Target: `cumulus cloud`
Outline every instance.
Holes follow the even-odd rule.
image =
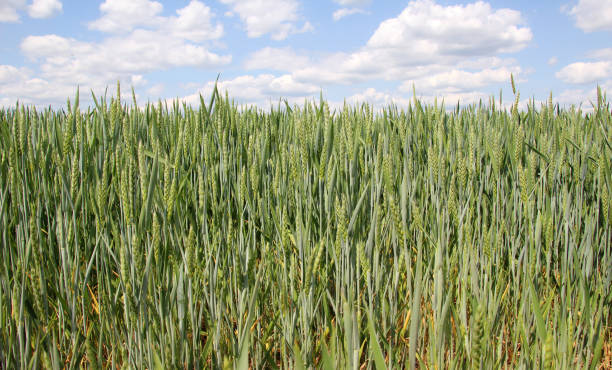
[[[0,83],[3,84],[10,83],[24,79],[27,74],[27,70],[9,65],[0,65]]]
[[[586,61],[579,61],[569,64],[558,71],[554,76],[564,82],[575,86],[571,87],[562,91],[557,98],[560,104],[567,106],[572,105],[581,106],[584,110],[588,111],[592,110],[592,103],[596,104],[597,100],[597,90],[596,85],[600,86],[604,91],[608,91],[612,90],[612,48],[604,48],[592,51],[586,54]]]
[[[401,85],[400,90],[405,91],[410,91],[414,85],[427,91],[441,91],[442,89],[448,92],[452,92],[482,88],[495,83],[503,83],[508,81],[511,74],[517,75],[521,73],[521,69],[517,66],[513,67],[487,68],[477,71],[469,71],[457,69],[447,70],[437,73],[430,74],[411,80],[406,81]]]
[[[26,1],[24,0],[4,0],[0,2],[0,22],[18,22],[20,18],[18,11],[24,7],[25,7]]]
[[[593,51],[587,54],[588,61],[581,61],[572,63],[564,67],[555,74],[556,77],[564,82],[572,84],[583,84],[604,83],[612,81],[612,48],[606,48]]]
[[[302,68],[288,64],[286,70],[293,73],[297,80],[315,81],[324,84],[363,82],[378,79],[393,81],[410,81],[419,80],[428,87],[438,88],[445,84],[442,78],[439,83],[433,83],[431,76],[437,74],[448,77],[459,77],[448,81],[448,85],[463,85],[467,89],[473,88],[476,81],[479,87],[494,83],[508,79],[511,72],[516,73],[521,71],[512,59],[501,59],[499,55],[516,51],[525,47],[532,37],[531,29],[523,25],[521,14],[517,11],[509,9],[494,10],[487,3],[479,2],[473,4],[453,6],[441,6],[430,0],[411,1],[400,15],[382,22],[364,46],[351,53],[335,53],[327,56],[310,66]]]
[[[594,83],[603,79],[610,78],[612,75],[612,62],[608,61],[599,61],[595,62],[578,62],[567,65],[555,74],[556,77],[565,82],[573,84],[581,84]]]
[[[441,6],[430,0],[411,1],[398,17],[386,20],[380,25],[368,42],[369,47],[381,49],[395,49],[402,47],[410,46],[406,52],[411,54],[415,53],[422,57],[430,57],[434,55],[467,56],[488,55],[502,53],[515,52],[525,47],[532,38],[532,32],[528,27],[524,26],[521,14],[517,10],[505,9],[493,10],[489,4],[480,1],[472,4],[451,6]]]
[[[527,74],[514,59],[502,56],[525,48],[532,38],[532,32],[524,23],[520,12],[509,9],[493,9],[488,3],[480,2],[466,5],[442,6],[430,0],[411,1],[398,16],[382,22],[363,46],[351,52],[337,52],[316,56],[309,56],[288,48],[265,48],[251,54],[245,63],[246,69],[278,71],[290,76],[294,82],[313,84],[324,89],[330,87],[340,85],[366,84],[378,81],[388,81],[398,84],[396,91],[386,92],[367,90],[354,95],[355,99],[361,98],[387,102],[392,98],[399,102],[414,84],[424,97],[447,96],[451,100],[469,103],[485,97],[490,86],[508,82],[512,72],[517,80]]]
[[[218,55],[209,51],[203,46],[187,43],[182,39],[158,32],[145,30],[137,30],[124,37],[114,37],[108,38],[99,43],[84,42],[55,35],[35,36],[27,36],[20,46],[25,55],[33,59],[42,61],[41,69],[46,76],[77,79],[72,83],[78,83],[80,78],[86,81],[92,77],[106,75],[112,79],[113,75],[129,74],[150,72],[156,70],[182,66],[207,67],[229,63],[232,57]]]
[[[337,21],[345,17],[355,14],[367,14],[367,12],[362,9],[358,8],[340,8],[334,12],[332,16],[335,21]]]
[[[61,103],[65,98],[74,94],[75,87],[65,85],[51,85],[47,80],[35,77],[32,71],[26,68],[9,65],[0,65],[0,102],[0,106],[9,106],[15,104],[18,99],[21,103],[32,104],[38,104],[43,103],[47,105],[53,103]],[[58,101],[58,94],[62,94],[63,98]]]
[[[130,1],[116,0],[107,0],[99,6],[103,16],[89,24],[89,28],[109,33],[128,33],[136,28],[151,29],[180,38],[196,42],[217,39],[223,35],[223,26],[219,23],[213,23],[214,15],[209,7],[199,1],[193,0],[186,6],[178,10],[176,16],[164,17],[159,14],[163,11],[163,5],[159,2],[147,0],[134,0]]]
[[[548,62],[547,60],[548,65],[554,65],[558,63],[558,58],[554,56],[550,58],[549,58]]]
[[[27,10],[28,15],[33,18],[48,18],[54,16],[62,11],[62,2],[58,0],[33,0],[28,6],[26,0],[2,0],[0,3],[0,22],[20,22],[20,11]]]
[[[208,44],[213,40],[219,39],[223,33],[222,25],[215,21],[213,12],[200,1],[192,1],[172,15],[163,17],[161,4],[154,1],[140,0],[127,2],[112,0],[107,0],[100,6],[101,17],[88,25],[92,29],[102,31],[105,35],[100,41],[92,42],[52,34],[25,37],[20,46],[23,55],[31,61],[38,63],[38,71],[21,71],[20,79],[10,82],[10,87],[3,81],[0,96],[19,96],[32,101],[60,102],[73,93],[75,86],[80,85],[83,92],[92,89],[99,91],[119,80],[123,83],[154,92],[162,90],[160,86],[148,86],[145,75],[150,72],[180,67],[211,68],[231,63],[231,55],[222,55],[211,51]],[[47,95],[42,95],[33,87],[40,88],[44,86],[54,86]]]
[[[389,91],[368,89],[356,93],[349,98],[404,104],[414,84],[424,99],[446,96],[448,103],[452,100],[468,103],[486,97],[489,87],[509,81],[510,72],[516,78],[525,73],[515,60],[505,55],[523,49],[530,41],[533,33],[524,23],[520,12],[509,9],[494,9],[487,3],[481,2],[465,5],[443,6],[431,0],[416,0],[408,3],[401,13],[380,23],[369,39],[358,49],[341,52],[315,54],[289,48],[266,47],[249,55],[241,65],[250,73],[220,82],[219,87],[242,103],[267,105],[281,96],[300,103],[306,97],[317,96],[321,90],[332,86],[388,82]],[[21,50],[26,57],[40,64],[40,72],[20,71],[24,76],[12,84],[26,93],[13,96],[27,96],[34,100],[40,97],[31,89],[26,89],[26,80],[32,85],[45,83],[60,87],[53,92],[61,101],[71,94],[76,84],[80,84],[83,90],[109,85],[118,79],[129,84],[136,84],[149,94],[163,91],[163,85],[149,85],[146,79],[147,73],[177,67],[217,67],[231,62],[231,56],[212,52],[209,45],[223,36],[223,28],[208,6],[195,0],[173,14],[165,14],[161,2],[149,0],[120,1],[106,0],[100,7],[100,17],[87,25],[90,29],[102,32],[103,40],[92,42],[55,35],[31,36],[22,41]],[[278,41],[311,26],[301,18],[298,0],[221,0],[243,23],[249,37],[267,36]],[[197,104],[200,93],[208,95],[213,88],[213,83],[185,88],[195,93],[184,98]],[[351,8],[367,5],[369,1],[339,0],[338,4]],[[0,98],[10,95],[2,91]]]
[[[251,105],[256,105],[261,107],[265,107],[278,102],[280,98],[286,98],[290,102],[300,102],[307,98],[312,97],[318,94],[320,90],[317,85],[295,81],[291,75],[286,74],[277,77],[271,74],[261,74],[259,75],[242,75],[230,80],[221,81],[216,85],[220,92],[226,92],[240,104]],[[214,82],[210,82],[206,84],[195,93],[187,96],[181,99],[191,104],[199,104],[199,95],[207,96],[212,93],[214,86]]]
[[[299,13],[299,4],[297,0],[221,0],[221,2],[231,7],[233,13],[238,14],[246,29],[248,37],[255,38],[268,34],[274,40],[283,40],[292,34],[307,32],[312,30],[313,26],[308,22],[304,22],[302,26],[298,25],[301,17]]]
[[[160,15],[163,9],[163,5],[157,1],[143,0],[133,0],[129,1],[117,0],[106,0],[98,7],[103,15],[95,21],[89,23],[89,28],[105,32],[130,32],[134,27],[145,26],[153,26],[160,23],[163,19]]]
[[[574,18],[576,27],[577,27],[585,32],[602,31],[612,31],[612,0],[579,0],[577,4],[569,9],[567,7],[561,8]]]
[[[28,7],[28,13],[30,17],[35,18],[48,18],[53,16],[61,12],[63,7],[61,2],[58,0],[34,0]]]
[[[162,27],[162,30],[167,30],[177,37],[196,42],[207,40],[212,40],[217,39],[223,36],[223,26],[219,23],[213,25],[212,20],[213,14],[209,7],[198,1],[192,1],[185,7],[177,10],[177,16],[168,18],[168,24]]]

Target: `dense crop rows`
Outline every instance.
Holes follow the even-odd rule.
[[[331,112],[325,102],[309,102],[302,107],[283,105],[268,112],[241,108],[216,94],[197,109],[179,104],[152,104],[138,110],[113,98],[81,111],[77,100],[62,110],[37,110],[20,105],[0,112],[0,368],[77,366],[154,368],[193,367],[275,367],[372,368],[511,367],[542,368],[611,365],[612,248],[611,188],[612,126],[610,109],[601,93],[592,113],[560,109],[551,103],[521,111],[499,109],[493,99],[485,104],[449,110],[438,104],[392,107],[375,113],[368,105],[350,106]]]

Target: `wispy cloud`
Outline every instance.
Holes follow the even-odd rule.
[[[369,13],[360,8],[341,8],[333,12],[332,18],[336,21],[337,21],[345,17],[356,14],[367,14]]]

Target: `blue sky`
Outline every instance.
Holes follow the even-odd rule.
[[[448,105],[473,103],[499,93],[502,88],[505,104],[513,100],[509,82],[512,72],[520,88],[523,107],[529,98],[544,100],[552,90],[554,100],[564,105],[581,104],[587,108],[598,84],[610,91],[612,80],[612,0],[524,1],[480,1],[476,2],[433,0],[398,1],[348,0],[179,0],[162,2],[146,0],[65,1],[57,0],[0,0],[0,106],[12,106],[17,101],[43,106],[60,106],[74,94],[78,85],[86,103],[90,90],[102,95],[107,86],[111,92],[117,80],[121,81],[124,91],[133,86],[140,102],[178,98],[197,105],[200,95],[209,96],[215,77],[220,73],[220,88],[227,91],[239,104],[256,104],[264,108],[284,97],[294,104],[322,94],[333,104],[367,101],[379,106],[392,102],[403,106],[410,101],[414,84],[418,96],[425,101],[444,98]]]

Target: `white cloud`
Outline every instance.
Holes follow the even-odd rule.
[[[477,90],[471,90],[456,92],[446,92],[444,91],[421,95],[419,95],[419,91],[417,88],[417,98],[422,102],[429,104],[436,102],[440,104],[444,102],[446,109],[452,109],[458,103],[463,106],[472,104],[476,104],[481,101],[488,102],[491,95]]]
[[[308,94],[313,94],[319,92],[320,90],[317,86],[312,84],[306,83],[302,83],[297,81],[290,75],[282,75],[282,76],[273,78],[270,82],[267,88],[263,90],[266,94],[270,95],[279,94],[282,96],[302,96]]]
[[[78,86],[80,88],[81,100],[84,104],[91,101],[90,90],[93,90],[96,95],[100,96],[104,94],[105,88],[112,84],[93,83],[95,79],[86,84],[76,83],[72,83],[58,79],[38,77],[34,72],[26,68],[18,68],[14,66],[6,65],[0,65],[0,106],[9,106],[14,105],[17,100],[28,105],[34,105],[42,107],[55,106],[62,106],[65,102],[67,97],[74,97]],[[131,75],[121,76],[120,80],[123,87],[128,90],[132,85],[137,92],[135,96],[139,97],[138,90],[148,84],[143,75],[135,74]],[[149,93],[155,93],[148,96],[157,98],[158,85],[154,85],[146,91]]]
[[[508,82],[510,73],[514,73],[516,78],[525,73],[514,59],[502,55],[523,49],[532,38],[531,30],[524,25],[520,12],[508,9],[494,9],[485,2],[454,6],[442,6],[431,0],[410,1],[398,16],[382,22],[366,43],[353,51],[309,55],[299,49],[267,47],[253,53],[242,62],[245,69],[256,72],[220,82],[219,87],[241,103],[259,104],[265,107],[280,97],[289,97],[290,101],[302,102],[305,97],[317,96],[321,90],[336,85],[387,81],[388,91],[366,90],[350,98],[402,104],[413,83],[425,99],[442,96],[465,103],[488,97],[489,86]],[[210,9],[200,1],[192,1],[172,15],[166,15],[160,2],[149,0],[122,1],[106,0],[100,7],[101,17],[88,24],[89,28],[103,32],[102,41],[90,42],[55,35],[31,36],[23,40],[21,48],[26,57],[41,64],[39,73],[20,71],[25,75],[11,85],[12,93],[4,92],[5,83],[0,79],[0,100],[5,96],[23,96],[34,101],[42,99],[39,93],[25,85],[30,80],[29,86],[59,86],[48,93],[61,103],[79,83],[82,91],[101,89],[119,79],[124,83],[139,85],[142,92],[147,94],[162,93],[164,87],[146,82],[148,72],[178,67],[217,67],[231,62],[231,56],[212,52],[209,46],[223,35],[223,27]],[[221,0],[243,23],[249,37],[267,36],[279,40],[310,27],[308,22],[299,29],[302,18],[297,0]],[[198,92],[208,96],[212,88],[212,82],[200,88],[191,86],[185,91],[198,91],[184,99],[199,102]],[[368,1],[343,1],[337,1],[348,7],[367,5]]]
[[[171,16],[162,16],[161,4],[152,1],[120,2],[109,0],[101,5],[101,18],[89,24],[90,28],[108,33],[98,42],[88,42],[52,34],[25,37],[20,44],[23,55],[30,60],[39,64],[38,71],[23,71],[19,80],[8,82],[0,81],[0,96],[18,96],[28,101],[51,103],[62,102],[79,85],[82,91],[103,91],[106,86],[111,86],[118,80],[127,85],[151,91],[161,91],[159,86],[149,86],[145,75],[150,72],[179,67],[211,68],[231,63],[231,55],[220,55],[209,50],[208,43],[221,37],[223,33],[222,25],[214,21],[214,15],[209,8],[199,1],[192,1]],[[54,86],[43,95],[33,87],[44,86]],[[138,17],[143,14],[147,17]]]
[[[196,42],[221,38],[223,34],[223,26],[219,23],[213,24],[214,15],[208,6],[197,0],[193,0],[186,6],[176,11],[177,16],[164,17],[159,14],[163,11],[163,5],[159,2],[147,0],[133,0],[129,1],[119,0],[107,0],[99,6],[104,16],[88,24],[90,29],[111,33],[128,33],[136,28],[155,29],[165,34],[170,34],[176,37]]]
[[[334,12],[332,16],[335,21],[337,21],[345,17],[355,14],[367,14],[367,12],[362,9],[358,8],[340,8]]]
[[[439,5],[430,0],[411,1],[399,16],[382,22],[368,42],[368,46],[375,48],[405,48],[407,53],[423,56],[443,55],[462,56],[474,56],[513,52],[517,51],[525,47],[532,38],[532,31],[527,27],[520,26],[524,23],[519,11],[508,9],[502,9],[494,11],[488,3],[478,2],[466,5],[446,6]]]
[[[27,71],[24,69],[20,69],[10,65],[0,65],[0,84],[5,84],[10,83],[21,80],[27,75]]]
[[[21,48],[25,55],[33,59],[42,61],[41,69],[46,76],[71,79],[73,83],[81,83],[80,79],[87,81],[97,76],[112,80],[116,75],[145,73],[156,70],[182,66],[207,67],[225,64],[231,62],[231,57],[214,54],[201,45],[186,43],[183,39],[174,37],[160,32],[145,30],[136,30],[125,36],[108,38],[99,43],[82,42],[71,38],[66,38],[55,35],[35,36],[26,37],[21,44]]]
[[[469,103],[488,98],[488,87],[509,81],[512,72],[517,80],[525,73],[514,59],[498,55],[521,50],[532,38],[531,30],[523,24],[521,13],[508,9],[493,10],[488,4],[480,2],[463,6],[441,6],[429,0],[411,1],[399,16],[382,22],[364,46],[352,52],[337,52],[314,58],[299,54],[291,49],[264,48],[252,54],[246,63],[247,69],[277,70],[292,77],[292,81],[311,84],[325,88],[341,84],[370,83],[374,81],[388,81],[399,84],[397,91],[385,92],[368,90],[350,97],[354,100],[372,100],[378,102],[403,101],[403,94],[410,91],[413,83],[423,96],[432,101],[436,97],[447,97],[447,101]]]
[[[2,0],[0,3],[0,22],[18,22],[20,18],[18,11],[24,7],[25,7],[26,1],[24,0]]]
[[[428,74],[412,80],[405,81],[399,89],[403,91],[411,91],[413,84],[419,88],[428,91],[440,91],[443,89],[449,93],[458,91],[482,88],[492,84],[497,84],[509,81],[511,73],[518,76],[521,72],[520,66],[511,68],[505,67],[491,69],[489,68],[473,72],[459,69],[445,70],[439,73]]]
[[[27,10],[29,16],[33,18],[48,18],[54,16],[62,11],[62,2],[58,0],[33,0],[28,6],[26,0],[0,0],[0,23],[5,22],[20,22],[20,11]]]
[[[272,39],[277,40],[281,40],[285,39],[291,34],[307,32],[312,30],[313,26],[307,21],[300,28],[297,24],[301,17],[299,13],[299,4],[297,0],[221,0],[221,2],[230,6],[233,12],[238,14],[241,20],[245,25],[248,37],[254,38],[269,34]]]
[[[375,109],[380,109],[388,106],[392,104],[396,105],[400,108],[405,108],[413,102],[412,87],[408,95],[395,92],[383,92],[372,88],[368,88],[363,91],[350,96],[346,100],[347,103],[352,104],[367,103],[372,104]],[[417,88],[417,99],[422,102],[430,104],[436,101],[440,104],[444,101],[447,107],[451,108],[459,102],[461,105],[474,104],[481,100],[486,101],[490,97],[486,94],[478,91],[452,92],[433,94],[420,94]],[[341,109],[343,104],[338,102],[331,102],[330,108]]]
[[[30,17],[35,18],[48,18],[53,16],[61,12],[63,7],[61,1],[57,0],[34,0],[28,8],[28,13]]]
[[[592,51],[587,54],[587,58],[593,61],[581,61],[570,64],[564,67],[555,74],[555,77],[567,83],[576,84],[589,84],[596,83],[600,84],[608,81],[612,81],[612,48],[605,48]]]
[[[371,1],[372,0],[334,0],[334,2],[342,6],[349,6],[356,7],[368,5]]]
[[[601,31],[603,30],[612,31],[612,0],[579,0],[577,4],[565,12],[574,17],[576,26],[585,32]]]
[[[23,103],[48,105],[53,103],[60,104],[65,101],[66,97],[75,95],[76,86],[60,85],[50,84],[47,80],[35,77],[32,72],[26,68],[20,68],[9,65],[0,65],[0,106],[9,106],[14,104],[18,100]],[[58,97],[61,93],[61,98]]]
[[[562,91],[560,95],[554,99],[563,105],[572,105],[570,104],[580,105],[584,106],[588,104],[589,100],[589,96],[591,92],[585,89],[567,89]],[[596,94],[591,96],[596,98]]]
[[[368,103],[372,104],[376,107],[382,107],[386,106],[390,104],[396,104],[402,106],[407,106],[410,102],[411,99],[400,95],[395,95],[390,93],[384,92],[379,91],[374,88],[368,88],[362,92],[349,96],[346,100],[349,104]]]
[[[103,16],[89,24],[89,28],[105,32],[130,32],[134,27],[145,26],[153,26],[157,24],[162,20],[160,14],[163,9],[163,5],[157,1],[141,0],[132,0],[128,1],[120,0],[107,0],[99,6]]]
[[[245,63],[245,68],[253,70],[269,70],[285,72],[280,78],[272,75],[244,76],[225,83],[231,93],[240,94],[243,101],[265,101],[265,97],[287,95],[292,92],[304,96],[326,88],[340,84],[370,83],[376,81],[388,81],[399,84],[395,91],[382,92],[369,88],[348,98],[350,102],[367,101],[382,105],[392,102],[404,105],[408,102],[403,94],[411,92],[413,82],[424,99],[432,101],[436,98],[446,97],[447,102],[473,103],[488,98],[487,87],[508,82],[512,73],[518,78],[525,73],[513,58],[500,58],[500,54],[516,51],[524,48],[532,37],[531,30],[522,25],[522,18],[519,12],[507,9],[494,10],[487,4],[480,2],[464,6],[441,6],[431,1],[411,1],[399,16],[383,22],[364,46],[352,52],[337,52],[312,58],[288,48],[264,48],[250,55]],[[263,82],[267,83],[268,89],[251,87]],[[272,84],[271,79],[278,79],[276,84]],[[285,86],[296,87],[289,90]],[[436,26],[429,26],[429,21]]]
[[[601,49],[595,50],[587,54],[588,57],[594,59],[612,60],[612,48],[605,48]]]
[[[597,87],[590,87],[592,88],[574,89],[568,89],[564,90],[558,95],[554,97],[554,101],[559,103],[563,107],[567,108],[572,105],[579,107],[584,111],[590,112],[593,111],[593,105],[597,105]],[[600,85],[601,89],[604,91],[610,91],[612,88],[612,79]]]
[[[177,37],[196,42],[207,40],[219,39],[223,34],[223,26],[219,23],[212,25],[213,14],[209,7],[198,1],[192,0],[187,6],[181,9],[177,10],[177,17],[169,17],[167,24],[161,29],[166,29]]]
[[[411,1],[398,17],[383,21],[365,45],[354,52],[331,54],[306,67],[287,64],[284,70],[292,73],[296,80],[316,82],[322,85],[359,83],[375,80],[381,80],[417,83],[417,88],[421,88],[420,84],[429,91],[453,88],[453,92],[461,90],[466,91],[509,80],[510,73],[521,72],[515,60],[508,58],[501,58],[497,55],[520,50],[525,47],[532,37],[531,30],[523,24],[520,12],[508,9],[493,10],[488,4],[481,2],[460,6],[441,6],[430,0]]]
[[[278,103],[280,98],[285,98],[290,102],[302,102],[306,98],[312,97],[318,94],[321,90],[316,85],[305,83],[295,81],[291,75],[287,75],[275,76],[271,74],[262,74],[258,75],[247,75],[239,76],[231,80],[219,81],[217,85],[218,90],[223,93],[228,92],[228,94],[240,104],[252,105],[256,105],[260,107],[266,107],[270,104]],[[190,104],[199,104],[199,95],[210,96],[214,86],[214,82],[209,82],[195,93],[187,96],[182,99]]]
[[[612,61],[599,61],[597,62],[577,62],[566,66],[556,73],[555,76],[566,83],[581,84],[593,83],[601,80],[612,77]]]
[[[286,70],[287,66],[291,65],[294,68],[306,68],[311,62],[310,58],[298,54],[290,48],[278,48],[266,47],[255,52],[246,58],[245,67],[248,70],[260,69],[281,71]]]
[[[558,62],[558,61],[557,57],[554,56],[552,57],[548,60],[547,64],[552,66],[557,64]]]
[[[255,53],[259,58],[253,58],[253,64],[260,62],[271,69],[283,71],[293,76],[295,81],[314,83],[325,88],[339,84],[367,83],[382,80],[400,84],[397,91],[385,92],[369,89],[350,97],[353,101],[364,100],[382,103],[405,101],[404,93],[411,92],[413,83],[425,100],[446,97],[447,102],[473,103],[489,97],[489,86],[502,84],[509,81],[512,72],[517,80],[526,73],[513,58],[500,58],[501,54],[515,52],[525,47],[532,38],[531,30],[524,25],[520,12],[508,9],[493,10],[487,3],[479,2],[462,6],[441,6],[430,0],[411,1],[399,16],[383,21],[364,46],[352,52],[340,52],[329,54],[305,64],[285,62],[274,63],[275,54],[284,56],[278,60],[298,60],[299,54],[266,50]]]

